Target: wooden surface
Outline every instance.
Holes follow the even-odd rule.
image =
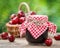
[[[53,43],[52,46],[49,47],[45,45],[39,45],[41,44],[36,45],[28,44],[28,43],[25,38],[16,38],[15,42],[12,42],[12,43],[7,40],[0,40],[0,48],[60,48],[60,41],[57,41],[53,39]]]

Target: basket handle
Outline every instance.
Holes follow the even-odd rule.
[[[21,2],[23,3],[20,3],[18,10],[21,10],[21,8],[24,4],[25,5],[28,12],[30,12],[30,10],[29,5],[25,2]]]

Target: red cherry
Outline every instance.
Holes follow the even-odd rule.
[[[24,12],[20,10],[20,12],[19,10],[17,15],[20,19],[20,17],[25,17],[25,16]]]
[[[30,15],[36,15],[36,12],[32,11],[31,10]]]
[[[17,14],[12,14],[10,18],[12,19],[17,16],[15,15]]]
[[[53,39],[49,38],[45,40],[45,44],[48,46],[51,46],[52,44],[52,40]]]
[[[9,34],[8,39],[10,42],[14,42],[15,38],[14,36]]]
[[[54,37],[55,40],[60,40],[60,35],[57,35],[55,36]]]
[[[7,39],[8,35],[8,33],[7,32],[3,32],[1,35],[2,40],[3,39]]]
[[[18,19],[20,18],[16,17],[12,19],[11,23],[14,24],[18,24]]]
[[[21,24],[25,21],[25,17],[21,17],[20,19],[19,17],[19,24]]]

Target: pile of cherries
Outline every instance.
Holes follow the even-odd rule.
[[[10,42],[14,42],[15,38],[14,35],[12,35],[6,32],[4,32],[0,34],[0,39],[7,40],[7,38]]]
[[[12,14],[10,18],[11,18],[11,21],[8,23],[13,24],[22,24],[25,20],[26,18],[24,17],[26,17],[24,12],[21,10],[19,11],[18,12],[16,16],[16,14]],[[33,15],[37,14],[36,13],[32,11],[28,14]]]

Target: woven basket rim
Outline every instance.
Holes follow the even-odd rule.
[[[13,25],[9,24],[9,22],[5,24],[7,25],[5,26],[10,27],[17,27],[21,25],[19,24],[11,24]]]

